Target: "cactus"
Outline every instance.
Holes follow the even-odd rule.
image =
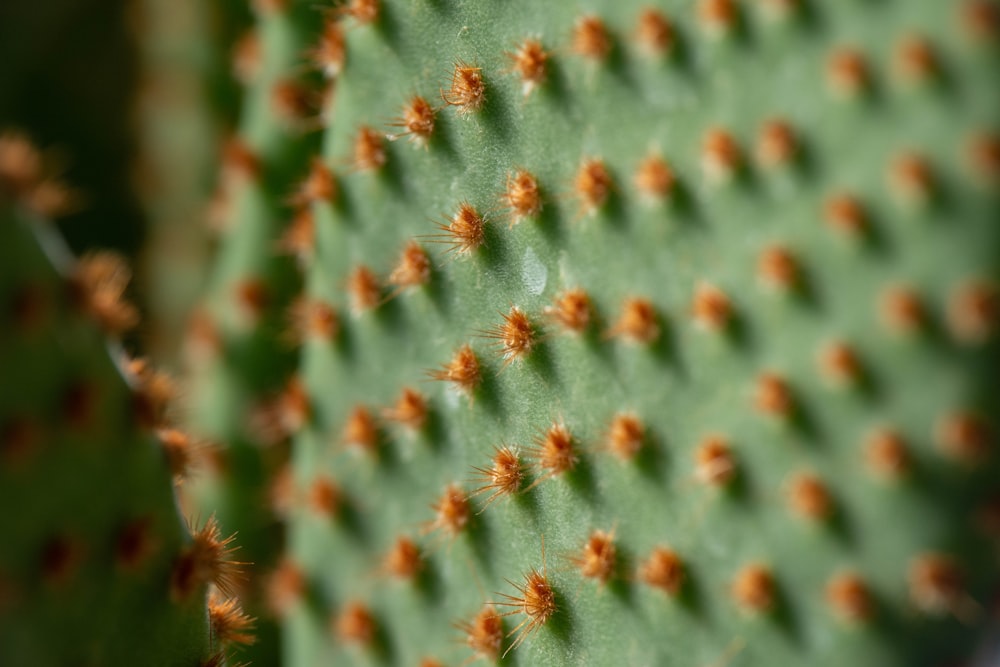
[[[0,499],[5,509],[1,525],[5,539],[0,554],[0,662],[11,665],[116,664],[219,664],[229,643],[248,641],[252,622],[232,596],[241,571],[232,537],[225,537],[215,516],[188,528],[179,516],[174,494],[199,457],[199,446],[174,426],[170,405],[172,383],[142,359],[129,359],[116,338],[138,323],[139,311],[123,298],[130,273],[121,258],[105,251],[74,260],[51,225],[36,213],[65,189],[45,174],[43,158],[22,137],[8,134],[0,138],[0,242],[5,254],[0,276],[0,299],[5,313],[0,362],[5,380],[0,398]],[[207,587],[215,587],[206,607]]]
[[[312,200],[316,239],[304,267],[304,304],[336,312],[339,329],[307,332],[299,373],[310,411],[292,453],[297,505],[288,524],[293,593],[284,619],[287,663],[417,664],[424,657],[458,665],[477,658],[527,664],[932,664],[969,655],[996,574],[987,537],[970,525],[994,485],[991,426],[996,400],[977,370],[994,360],[995,268],[996,91],[984,83],[996,66],[994,44],[979,44],[960,21],[981,4],[904,3],[678,2],[647,11],[638,3],[490,3],[355,1],[336,9],[324,26],[345,44],[325,127],[322,163],[336,173],[336,195]]]
[[[221,165],[219,251],[205,299],[192,321],[184,421],[196,434],[225,445],[215,471],[184,483],[185,505],[215,510],[223,527],[239,530],[251,586],[221,581],[255,616],[276,613],[282,634],[262,620],[259,641],[236,659],[295,665],[332,664],[843,665],[932,665],[971,660],[987,630],[998,534],[995,443],[998,171],[997,6],[994,2],[734,0],[566,3],[349,0],[321,10],[296,0],[258,0],[255,34],[237,53],[246,88],[240,124]],[[208,634],[191,616],[155,624],[166,635],[181,625],[196,636],[189,659],[203,658]],[[233,617],[230,602],[215,601],[209,616]],[[218,624],[233,639],[249,640],[242,625]],[[210,527],[218,550],[230,548]]]

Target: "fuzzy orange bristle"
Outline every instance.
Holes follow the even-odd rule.
[[[947,306],[947,319],[950,331],[957,340],[971,344],[981,344],[992,338],[1000,324],[1000,291],[993,282],[985,280],[972,280],[963,284],[950,295]]]
[[[373,454],[377,452],[379,441],[378,425],[371,411],[363,405],[357,405],[350,411],[341,433],[341,442],[350,447],[356,448],[360,451]]]
[[[703,329],[714,332],[724,331],[729,325],[733,316],[733,309],[729,297],[719,288],[709,283],[701,282],[696,285],[691,307],[692,316],[696,324]]]
[[[434,131],[437,110],[422,96],[413,95],[404,106],[401,117],[392,121],[391,126],[402,128],[403,131],[391,138],[397,138],[405,136],[418,145],[426,147],[429,143]]]
[[[333,202],[337,195],[337,184],[332,172],[319,157],[312,159],[309,172],[299,185],[292,199],[293,203],[300,206],[304,206],[312,203]]]
[[[864,93],[871,85],[871,74],[867,59],[864,54],[857,50],[847,47],[840,47],[833,51],[828,57],[826,65],[826,80],[828,89],[836,96],[844,98],[856,97]]]
[[[481,331],[480,335],[493,340],[504,361],[504,367],[515,361],[521,360],[530,352],[536,341],[535,331],[531,321],[525,313],[516,306],[512,306],[508,314],[499,313],[504,321],[490,330]]]
[[[485,85],[480,67],[476,67],[460,61],[455,64],[448,91],[440,90],[441,97],[446,105],[456,107],[458,114],[464,116],[480,110],[485,102]]]
[[[419,546],[411,539],[405,536],[399,536],[383,558],[381,568],[384,572],[398,579],[411,580],[417,576],[423,567],[423,558]]]
[[[942,615],[956,612],[965,595],[963,588],[963,576],[955,560],[948,556],[936,553],[926,553],[918,556],[911,561],[908,572],[908,578],[910,597],[913,603],[921,612],[932,615]]]
[[[451,483],[445,490],[441,496],[431,507],[435,513],[435,517],[427,526],[427,530],[439,530],[450,537],[455,537],[466,527],[470,518],[470,510],[468,497],[459,486]]]
[[[909,286],[903,285],[893,285],[883,291],[878,305],[879,317],[885,328],[891,333],[897,335],[913,335],[925,327],[927,322],[927,311],[923,301],[919,294]]]
[[[847,237],[856,238],[864,236],[868,232],[869,222],[867,212],[859,200],[849,193],[837,193],[827,198],[824,204],[823,213],[825,221],[834,231]]]
[[[874,615],[875,607],[874,599],[865,581],[858,575],[852,572],[845,572],[836,575],[828,581],[825,591],[826,600],[834,613],[840,618],[848,622],[861,623],[867,621]]]
[[[508,583],[517,589],[518,595],[498,593],[504,600],[493,604],[515,608],[500,615],[505,616],[522,613],[527,617],[506,635],[509,636],[518,635],[503,654],[504,656],[519,645],[548,621],[557,610],[555,593],[548,579],[543,567],[543,573],[533,568],[524,575],[524,583],[519,585],[508,580]]]
[[[701,153],[701,166],[704,176],[710,183],[719,184],[724,183],[732,179],[741,166],[743,158],[740,148],[732,134],[723,128],[715,127],[708,130],[703,137]]]
[[[596,16],[588,15],[579,18],[574,27],[572,38],[572,51],[578,55],[594,61],[600,61],[605,59],[611,51],[613,44],[610,34],[603,20]]]
[[[144,516],[129,521],[119,530],[115,542],[115,563],[124,570],[133,571],[137,570],[150,560],[159,547],[159,540],[154,536],[152,528],[153,518],[149,516]]]
[[[791,292],[801,283],[801,269],[798,261],[794,254],[786,247],[778,244],[767,246],[760,254],[757,263],[757,275],[761,284],[768,288],[783,292]]]
[[[982,462],[991,456],[995,447],[991,426],[984,417],[966,410],[960,410],[946,415],[939,420],[936,426],[936,442],[939,448],[945,455],[958,462],[972,466]]]
[[[574,190],[579,203],[580,213],[585,215],[594,213],[604,205],[609,197],[614,186],[612,177],[604,161],[598,158],[588,158],[583,161],[574,178]]]
[[[375,619],[368,607],[359,601],[354,600],[347,603],[341,611],[333,620],[333,629],[335,636],[345,643],[363,647],[370,646],[375,639],[377,630]]]
[[[903,36],[894,46],[892,57],[892,71],[896,78],[903,84],[912,85],[923,83],[937,76],[940,70],[940,64],[934,48],[928,40],[923,35],[912,33]]]
[[[698,21],[705,32],[710,36],[717,37],[724,35],[735,28],[738,18],[738,9],[733,0],[698,0],[696,7]]]
[[[623,461],[627,461],[635,459],[643,445],[645,438],[645,426],[637,416],[631,413],[618,413],[612,418],[606,438],[607,449]]]
[[[366,126],[360,126],[354,139],[353,154],[353,163],[355,170],[374,171],[383,167],[387,161],[387,154],[385,148],[383,135],[372,127]]]
[[[752,613],[767,613],[775,606],[777,592],[775,580],[770,568],[762,564],[754,563],[743,567],[737,574],[732,584],[731,593],[736,604],[745,611]]]
[[[653,549],[648,557],[640,566],[638,572],[639,578],[648,585],[661,590],[670,595],[675,595],[679,593],[684,583],[685,575],[683,562],[677,554],[671,549],[660,546]]]
[[[598,580],[602,584],[606,583],[614,576],[617,565],[617,549],[615,543],[614,532],[595,530],[590,535],[578,554],[571,555],[569,560],[579,571],[581,576]]]
[[[651,7],[643,8],[639,15],[635,32],[635,40],[648,55],[661,56],[670,52],[674,47],[675,40],[674,27],[668,18],[660,11]]]
[[[591,321],[592,307],[589,295],[585,290],[578,288],[571,288],[557,295],[552,305],[545,308],[544,313],[567,331],[574,333],[580,333],[587,329]]]
[[[481,381],[481,373],[478,359],[470,346],[466,344],[459,348],[450,361],[439,368],[428,371],[428,376],[435,380],[450,382],[456,389],[470,395]]]
[[[818,357],[818,363],[822,376],[832,384],[839,386],[853,386],[863,379],[864,369],[860,358],[852,346],[842,341],[831,341],[821,347]]]
[[[508,174],[505,192],[500,196],[510,213],[512,226],[525,218],[537,216],[542,208],[541,195],[537,179],[529,172],[523,169],[519,169],[513,173]]]
[[[212,583],[227,597],[235,597],[239,587],[245,579],[244,567],[248,564],[232,560],[231,557],[239,547],[233,545],[235,534],[223,539],[217,518],[213,514],[201,529],[194,534],[191,542],[182,552],[174,564],[171,581],[171,594],[174,599],[181,600],[188,598],[202,586]]]
[[[503,619],[492,604],[486,604],[471,621],[460,621],[455,623],[455,627],[465,634],[465,644],[474,651],[473,659],[482,658],[490,662],[495,662],[499,656],[504,636],[503,631]]]
[[[119,335],[135,327],[140,320],[138,310],[125,300],[125,292],[131,277],[131,272],[124,259],[116,254],[105,251],[84,256],[79,260],[70,282],[73,297],[81,311],[93,318],[104,331],[111,335]]]
[[[829,519],[834,512],[835,508],[833,499],[825,483],[817,476],[808,472],[802,472],[794,474],[787,484],[786,491],[789,508],[793,513],[806,519],[819,522]]]
[[[239,601],[234,598],[224,599],[214,593],[209,597],[208,606],[209,619],[213,637],[223,644],[236,644],[251,645],[256,641],[252,631],[255,619],[246,614],[241,607]]]
[[[340,329],[340,320],[335,310],[329,303],[316,299],[312,299],[303,296],[294,300],[289,308],[288,318],[291,324],[290,337],[296,343],[300,344],[310,340],[329,342],[336,337]]]
[[[757,161],[763,168],[773,168],[787,165],[795,159],[798,149],[798,140],[794,131],[788,122],[779,118],[775,118],[766,122],[759,131],[756,148],[756,155]]]
[[[491,467],[484,467],[474,466],[472,470],[478,474],[474,481],[484,484],[473,492],[473,496],[493,491],[486,500],[483,506],[484,511],[494,500],[505,495],[511,496],[519,491],[524,475],[521,459],[516,449],[509,446],[495,447]]]
[[[633,343],[650,344],[657,340],[661,333],[658,315],[654,306],[648,299],[637,297],[629,297],[623,300],[619,317],[610,330],[605,334],[609,337],[617,337]]]
[[[435,223],[440,233],[429,237],[432,241],[446,244],[448,247],[446,252],[467,255],[480,248],[485,240],[485,220],[469,202],[461,202],[457,211],[447,224],[441,223]]]
[[[733,480],[736,474],[736,464],[727,441],[722,436],[713,435],[705,438],[698,446],[695,451],[695,475],[698,480],[706,484],[717,486],[724,486]]]
[[[882,427],[872,432],[867,438],[864,445],[864,456],[868,470],[877,477],[885,479],[897,479],[907,475],[912,465],[912,461],[908,446],[902,435],[894,430]]]
[[[527,38],[517,45],[515,50],[506,54],[511,63],[511,68],[520,78],[522,82],[522,93],[525,97],[531,94],[533,90],[544,82],[547,75],[547,64],[549,56],[539,40],[532,38]]]
[[[358,265],[351,270],[347,280],[347,291],[350,298],[351,308],[354,313],[362,313],[376,308],[382,301],[382,288],[379,278],[371,269],[364,265]]]
[[[331,479],[324,476],[315,478],[308,488],[306,501],[312,511],[324,517],[329,518],[337,516],[344,501],[343,493],[339,486]]]
[[[641,195],[651,201],[661,201],[671,194],[675,186],[676,179],[673,171],[666,161],[657,153],[651,153],[640,161],[634,173],[634,185]]]
[[[310,62],[330,80],[340,74],[346,61],[346,42],[343,28],[340,22],[336,20],[328,20],[324,23],[322,32],[318,43],[309,54]]]
[[[534,442],[536,446],[528,450],[527,454],[534,459],[541,474],[532,485],[532,487],[543,481],[573,469],[578,461],[575,449],[573,435],[564,424],[558,422],[552,424],[544,433],[535,437]]]
[[[426,397],[419,392],[409,387],[404,387],[394,406],[383,410],[383,416],[390,421],[396,422],[413,431],[418,431],[425,425],[428,414],[428,406]]]
[[[784,378],[772,372],[764,372],[758,376],[755,386],[753,399],[755,408],[763,414],[781,418],[790,418],[795,408],[791,390]]]

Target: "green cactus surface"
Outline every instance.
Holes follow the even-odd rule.
[[[996,30],[992,3],[662,1],[652,13],[638,2],[555,3],[355,0],[310,17],[318,57],[334,88],[322,112],[321,167],[298,161],[303,211],[283,216],[284,229],[260,221],[264,204],[239,209],[240,250],[224,254],[220,276],[262,269],[264,249],[311,213],[311,243],[300,244],[304,291],[296,306],[303,342],[294,404],[307,419],[294,438],[288,559],[276,581],[284,612],[284,656],[287,664],[465,664],[474,659],[524,665],[932,665],[970,657],[987,616],[988,592],[997,586],[995,542],[981,511],[997,487],[993,439],[997,247]],[[261,3],[262,69],[293,74],[286,34],[274,27],[298,20],[299,3]],[[270,187],[266,141],[261,133],[259,190]],[[246,127],[263,127],[263,111],[251,100]],[[223,415],[227,393],[219,392],[202,410]]]
[[[0,244],[5,252],[0,274],[0,297],[5,321],[0,348],[0,501],[4,506],[0,555],[0,664],[15,666],[142,664],[208,665],[232,634],[211,634],[205,587],[221,573],[220,586],[237,573],[227,559],[234,545],[223,540],[214,519],[191,535],[178,514],[173,483],[188,453],[166,446],[164,379],[143,365],[128,361],[120,345],[106,338],[137,319],[138,313],[119,299],[128,275],[124,265],[105,254],[74,261],[49,224],[5,200],[0,207]],[[239,628],[243,620],[238,608],[227,616]]]

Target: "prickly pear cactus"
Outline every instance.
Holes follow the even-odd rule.
[[[252,99],[247,121],[262,168],[242,202],[218,276],[229,285],[245,275],[268,276],[266,248],[293,239],[305,287],[292,308],[302,352],[283,423],[294,428],[287,555],[271,582],[272,601],[284,617],[283,654],[288,664],[465,664],[474,659],[526,665],[933,665],[972,657],[997,582],[994,439],[997,230],[997,7],[992,2],[741,2],[461,3],[448,0],[351,0],[322,13],[300,14],[300,3],[260,2],[257,90],[272,89],[269,112]],[[280,144],[260,128],[274,112],[275,78],[302,76],[289,48],[309,55],[333,87],[321,112],[300,130],[322,129],[323,149],[294,162],[267,155]],[[250,366],[239,345],[223,355],[236,369]],[[279,165],[295,165],[299,188],[288,187]],[[268,294],[285,293],[282,280],[268,278]],[[277,214],[262,199],[293,203]]]
[[[20,136],[5,134],[0,137],[0,294],[3,311],[0,353],[0,501],[5,509],[0,524],[4,538],[0,550],[0,663],[5,665],[220,664],[231,644],[251,641],[252,621],[231,597],[242,572],[233,538],[225,535],[214,516],[187,527],[179,514],[173,493],[199,455],[188,435],[173,428],[170,381],[141,360],[129,360],[115,338],[137,325],[140,313],[123,298],[130,273],[118,256],[100,252],[74,261],[51,225],[36,214],[62,187],[43,175],[43,158]],[[208,586],[216,589],[206,607]]]

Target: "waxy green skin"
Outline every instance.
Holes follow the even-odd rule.
[[[298,367],[311,401],[312,420],[294,439],[295,484],[304,493],[318,476],[336,479],[349,501],[339,519],[319,515],[304,501],[290,520],[288,549],[309,582],[308,595],[284,619],[287,663],[414,664],[427,655],[457,665],[473,656],[453,622],[468,620],[542,563],[541,538],[558,602],[556,615],[503,660],[507,664],[709,665],[796,664],[932,665],[971,654],[984,619],[927,618],[910,599],[906,571],[913,556],[934,550],[952,553],[963,566],[970,597],[985,605],[996,580],[990,541],[972,528],[971,512],[994,486],[995,465],[957,466],[934,444],[937,420],[961,405],[992,413],[995,399],[981,371],[996,358],[990,345],[965,345],[947,332],[946,303],[955,286],[973,275],[995,276],[997,196],[977,187],[962,157],[962,141],[973,128],[995,126],[998,98],[982,84],[996,66],[995,53],[975,46],[956,28],[955,7],[929,2],[810,4],[786,22],[767,22],[755,6],[739,6],[739,25],[730,36],[707,36],[692,2],[659,3],[676,28],[677,46],[667,58],[648,58],[632,41],[641,3],[484,3],[383,2],[375,25],[344,19],[348,58],[324,114],[323,158],[339,175],[337,201],[316,204],[316,257],[304,270],[305,292],[338,308],[343,324],[336,341],[307,341]],[[474,466],[489,466],[494,446],[507,442],[526,449],[549,424],[562,420],[579,443],[579,467],[477,513],[458,538],[427,530],[438,497],[449,482],[476,489]],[[421,240],[433,261],[430,284],[400,294],[371,312],[351,312],[346,276],[360,263],[387,277],[409,238]],[[403,386],[415,386],[431,400],[430,423],[416,435],[383,420],[378,456],[362,454],[340,441],[351,409],[391,407]],[[413,93],[441,107],[427,148],[401,138],[386,144],[387,164],[376,172],[351,169],[354,136],[362,124],[389,132]],[[926,207],[901,205],[885,179],[891,159],[911,148],[925,153],[939,178],[939,195]],[[894,425],[911,446],[915,473],[897,484],[878,481],[865,466],[863,444],[872,427]],[[947,77],[920,87],[901,85],[891,66],[893,44],[911,31],[928,35]],[[932,325],[923,334],[899,337],[880,324],[878,295],[896,282],[909,285],[926,300]],[[854,569],[870,585],[877,610],[873,621],[853,626],[836,618],[824,596],[826,581],[842,569]],[[840,45],[857,46],[869,61],[874,88],[857,100],[837,100],[824,83],[826,59]],[[569,562],[593,529],[615,530],[621,574],[605,587],[582,579]],[[505,365],[493,342],[477,333],[497,326],[512,304],[527,311],[539,328],[539,341],[526,358]],[[816,471],[834,498],[835,517],[819,525],[790,513],[784,491],[790,474]],[[777,603],[771,614],[744,614],[731,598],[731,583],[742,565],[768,563],[777,579]],[[675,600],[639,582],[634,569],[657,544],[670,544],[687,563],[687,586]],[[694,449],[712,432],[730,440],[739,472],[728,490],[711,489],[696,479]],[[624,297],[650,298],[659,313],[662,336],[650,346],[608,338]],[[874,231],[867,243],[846,241],[824,222],[823,201],[834,192],[851,192],[865,203]],[[452,253],[432,238],[466,199],[487,217],[485,244],[469,254]],[[715,184],[702,173],[701,141],[714,126],[730,132],[743,152],[743,165],[729,183]],[[846,340],[861,356],[868,382],[854,389],[835,389],[817,366],[818,351],[830,340]],[[753,158],[758,129],[772,117],[788,122],[802,146],[795,162],[765,170]],[[415,583],[397,582],[379,572],[377,561],[400,533],[417,537],[426,550],[426,573]],[[757,278],[758,255],[773,243],[789,248],[802,265],[804,280],[796,295],[765,288]],[[508,176],[519,167],[533,172],[542,187],[544,211],[511,227],[501,198]],[[590,292],[597,322],[583,335],[566,335],[544,313],[556,295],[577,286]],[[483,363],[483,381],[470,398],[426,377],[470,341]],[[668,201],[645,203],[632,182],[633,169],[651,150],[660,153],[677,174],[678,186]],[[602,448],[610,420],[618,411],[633,411],[649,431],[641,456],[624,464]],[[486,88],[483,108],[465,115],[440,103],[457,61],[481,68]],[[691,319],[692,296],[701,281],[720,287],[733,304],[734,322],[724,334],[705,331]],[[574,172],[590,156],[604,159],[615,181],[610,198],[596,213],[584,212],[574,189]],[[507,54],[532,35],[552,53],[546,82],[526,98]],[[334,634],[331,619],[352,599],[367,603],[379,627],[373,647],[353,647]],[[758,413],[752,400],[756,377],[768,370],[786,378],[797,413],[786,422]],[[615,44],[607,60],[594,63],[572,52],[573,23],[586,11],[603,19]],[[526,617],[518,613],[505,621],[509,631]]]
[[[236,657],[257,663],[413,665],[428,657],[459,665],[474,657],[456,623],[471,621],[487,601],[507,602],[532,568],[542,571],[555,589],[557,611],[500,661],[512,665],[939,665],[967,660],[985,633],[997,579],[996,538],[980,531],[975,512],[997,490],[995,456],[969,466],[940,447],[940,422],[958,409],[996,415],[995,346],[956,337],[948,315],[954,290],[969,279],[997,278],[997,191],[981,186],[962,149],[970,133],[998,126],[997,47],[975,43],[956,23],[957,3],[852,0],[835,6],[811,2],[785,21],[768,21],[759,4],[741,4],[731,34],[708,34],[694,2],[664,1],[659,5],[676,26],[676,47],[662,58],[643,53],[632,40],[642,3],[475,3],[446,0],[387,0],[371,26],[344,14],[347,61],[332,83],[304,66],[326,23],[336,16],[302,0],[256,12],[261,47],[258,74],[247,83],[237,139],[257,165],[230,184],[218,251],[201,311],[212,325],[214,348],[186,376],[183,415],[197,435],[225,444],[220,471],[189,481],[187,498],[241,537],[240,559],[253,563],[245,600],[251,614],[264,617],[266,575],[283,553],[303,572],[307,587],[276,626],[261,618],[259,642]],[[33,379],[4,394],[4,410],[52,414],[51,395],[75,370],[107,383],[94,433],[58,437],[101,440],[66,457],[36,457],[31,473],[5,471],[2,495],[13,512],[0,573],[31,601],[23,608],[1,605],[4,645],[30,664],[133,662],[140,648],[152,663],[195,664],[212,650],[201,600],[176,606],[163,596],[173,558],[184,542],[162,453],[125,415],[128,392],[96,332],[71,318],[34,339],[4,331],[6,367]],[[434,505],[452,482],[474,493],[497,445],[518,445],[527,470],[521,492],[484,506],[490,491],[475,496],[468,524],[453,537],[435,523]],[[395,292],[368,312],[352,308],[348,275],[362,263],[386,278],[407,240],[422,242],[433,262],[429,285]],[[289,198],[317,156],[336,174],[337,197],[313,204],[315,245],[302,263],[276,250],[297,212]],[[140,581],[119,574],[106,554],[126,503],[152,516],[164,540]],[[907,572],[915,556],[949,553],[964,572],[963,589],[935,616],[914,600]],[[46,590],[32,564],[52,528],[74,529],[91,548],[66,591]],[[30,275],[55,295],[61,282],[22,223],[0,225],[12,254],[2,279],[7,287]],[[297,375],[308,397],[305,424],[281,444],[268,446],[256,417]],[[910,476],[891,483],[876,477],[865,463],[864,440],[879,425],[901,432],[914,461]],[[847,569],[858,572],[873,592],[875,617],[854,625],[837,618],[824,592],[830,577]],[[300,295],[330,303],[340,317],[336,337],[288,345],[288,309]],[[856,99],[838,99],[825,83],[826,60],[840,46],[857,47],[867,58],[873,85]],[[895,43],[914,31],[927,36],[942,64],[940,76],[922,85],[903,84],[892,64]],[[885,174],[895,158],[912,149],[926,156],[935,178],[925,206],[902,201]],[[886,328],[878,296],[899,283],[921,295],[929,316],[921,331],[902,336]],[[613,531],[619,553],[616,574],[606,585],[581,578],[572,561],[593,530]],[[811,521],[789,511],[787,481],[803,470],[820,475],[836,507],[829,521]],[[567,425],[578,449],[575,469],[546,479],[529,452],[553,422]],[[657,545],[670,545],[684,559],[687,582],[676,598],[650,588],[635,571]],[[777,583],[774,607],[763,614],[740,609],[731,587],[740,568],[757,561],[770,567]],[[513,305],[529,314],[539,335],[530,352],[508,363],[488,335]],[[796,160],[766,169],[754,157],[759,128],[773,117],[789,123],[800,141]],[[540,215],[512,224],[501,197],[510,175],[521,167],[539,178],[544,205]],[[713,433],[729,441],[738,472],[723,490],[700,481],[694,452]],[[844,191],[863,201],[872,230],[866,239],[845,239],[824,220],[824,201]],[[487,219],[483,247],[452,253],[439,229],[465,200]],[[649,345],[614,336],[621,304],[632,296],[654,304],[661,334]],[[816,363],[819,351],[833,339],[848,342],[862,359],[864,382],[838,388]],[[759,280],[759,254],[773,245],[787,246],[803,267],[798,288],[784,294]],[[509,56],[526,37],[538,37],[551,54],[547,79],[526,97]],[[580,286],[594,301],[593,322],[582,334],[565,333],[547,313],[557,295]],[[702,143],[713,127],[727,131],[740,149],[742,163],[724,183],[705,175]],[[634,461],[621,461],[606,449],[608,424],[620,411],[636,414],[647,428],[642,449]],[[469,395],[428,376],[470,342],[482,364],[482,381]],[[428,146],[396,136],[403,104],[416,93],[440,107]],[[635,168],[649,153],[661,154],[678,179],[664,201],[648,201],[632,182]],[[706,282],[724,291],[734,314],[724,331],[708,331],[691,316],[695,288]],[[465,114],[443,102],[456,64],[481,68],[486,102]],[[594,62],[573,51],[572,26],[586,12],[603,20],[614,43],[608,58]],[[603,159],[613,179],[611,194],[595,211],[581,203],[574,174],[590,157]],[[401,534],[420,543],[426,562],[414,582],[388,577],[381,558]],[[429,421],[415,433],[384,417],[405,385],[429,397]],[[786,380],[795,408],[783,419],[755,407],[755,387],[764,372]],[[361,125],[393,136],[380,169],[359,169],[352,153]],[[342,438],[349,414],[366,405],[380,424],[376,451],[360,451]],[[335,620],[356,600],[372,611],[373,644],[352,645]],[[302,87],[317,105],[315,117],[288,118],[274,93],[285,80]],[[285,458],[291,460],[291,508],[284,526],[272,509],[271,487]],[[336,480],[345,497],[333,516],[316,512],[308,493],[319,478]],[[109,448],[128,483],[91,490],[105,475]],[[251,282],[267,297],[250,317],[237,295]],[[71,628],[64,644],[40,634],[55,624]],[[504,622],[509,633],[526,619],[516,604]],[[129,622],[94,624],[97,609]]]
[[[0,524],[4,537],[0,551],[0,662],[6,665],[129,664],[199,665],[218,649],[209,636],[203,585],[184,600],[171,600],[171,577],[175,561],[190,539],[173,494],[173,474],[155,434],[136,420],[133,393],[120,368],[124,351],[71,301],[67,278],[73,264],[55,229],[8,201],[0,201],[0,245],[5,249],[0,278],[0,301],[5,313],[0,348],[3,386],[0,390],[0,420],[4,435],[0,472],[0,501],[5,509]],[[130,568],[120,561],[122,533],[135,521],[143,523],[150,550]],[[73,390],[92,399],[89,409],[69,410]],[[35,437],[16,441],[11,435],[15,424],[29,424]],[[31,294],[32,308],[14,311],[26,293]],[[53,569],[59,553],[68,554],[66,568]],[[15,451],[15,442],[29,443]],[[36,317],[16,316],[31,311]],[[86,419],[70,420],[72,413]]]

